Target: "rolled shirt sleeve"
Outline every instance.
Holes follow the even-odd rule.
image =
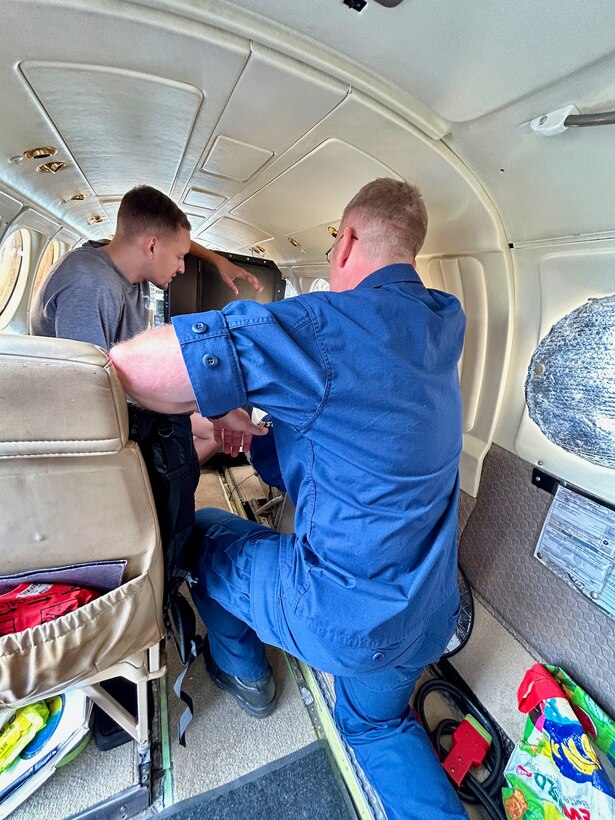
[[[204,416],[218,416],[247,403],[246,388],[240,368],[237,354],[233,345],[225,319],[220,311],[210,311],[206,313],[180,315],[173,317],[172,321],[192,386],[199,412]]]
[[[249,301],[231,303],[220,311],[175,316],[172,320],[200,414],[210,416],[220,415],[249,402],[298,428],[305,426],[316,415],[326,396],[329,377],[326,358],[321,350],[316,329],[308,309],[295,298],[270,305],[263,305]]]

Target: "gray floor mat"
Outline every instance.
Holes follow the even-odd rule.
[[[177,820],[258,820],[265,818],[269,820],[311,820],[316,817],[331,820],[349,820],[356,816],[350,808],[331,767],[328,757],[319,743],[314,743],[301,751],[270,764],[221,788],[197,796],[174,806],[162,813],[159,817]]]

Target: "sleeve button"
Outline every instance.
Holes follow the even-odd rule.
[[[212,368],[217,366],[219,362],[219,358],[212,354],[205,354],[202,359],[203,364],[207,366]]]
[[[197,322],[192,325],[192,331],[199,334],[207,332],[208,328],[208,327],[205,323],[201,322]]]
[[[372,660],[377,663],[381,662],[384,658],[384,654],[381,652],[375,652],[372,657]]]

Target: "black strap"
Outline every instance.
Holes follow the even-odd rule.
[[[156,505],[164,551],[165,585],[163,612],[167,633],[173,637],[181,662],[184,667],[173,688],[177,696],[187,705],[178,724],[180,745],[185,745],[185,729],[192,719],[193,709],[192,698],[181,688],[189,667],[202,651],[204,641],[197,633],[194,611],[178,590],[183,582],[192,583],[189,555],[194,514],[194,494],[200,473],[197,456],[193,444],[189,416],[159,414],[132,406],[130,410],[130,437],[139,444],[148,472]]]

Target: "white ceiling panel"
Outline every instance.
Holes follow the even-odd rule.
[[[279,154],[303,135],[330,112],[345,97],[349,90],[348,83],[340,82],[300,62],[293,61],[282,55],[254,44],[247,64],[220,121],[217,132],[251,145],[256,145]]]
[[[195,188],[191,188],[183,200],[185,204],[211,211],[215,210],[226,201],[226,197],[221,195]]]
[[[211,150],[202,166],[202,170],[207,173],[242,182],[247,180],[263,166],[273,155],[273,151],[263,149],[253,145],[247,144],[223,135],[218,135]]]
[[[261,229],[224,216],[199,234],[199,238],[218,246],[232,251],[247,247],[272,238],[271,235]]]
[[[330,113],[347,95],[349,88],[347,84],[335,80],[301,63],[296,63],[279,54],[254,44],[250,56],[216,128],[213,139],[206,149],[198,169],[191,181],[192,185],[232,196],[240,190],[242,182],[250,178],[272,159],[279,156]]]
[[[292,233],[323,222],[323,217],[334,222],[338,221],[346,204],[363,185],[375,178],[385,176],[401,179],[394,171],[368,154],[338,139],[329,139],[321,144],[245,202],[235,208],[232,213],[255,222],[266,223],[275,235]]]
[[[304,3],[269,0],[229,0],[230,4],[253,14],[258,5],[258,13],[285,26],[287,30],[274,32],[283,48],[285,43],[306,53],[310,46],[329,49],[332,59],[343,56],[355,62],[361,71],[366,70],[414,95],[442,117],[454,121],[465,121],[479,117],[600,59],[614,49],[614,12],[612,0],[593,0],[589,3],[554,0],[517,0],[510,2],[499,0],[405,0],[397,8],[387,8],[370,1],[359,14],[339,0],[310,0]],[[271,33],[271,22],[263,24],[265,32]]]
[[[38,62],[26,62],[21,65],[22,73],[63,139],[87,180],[97,195],[103,196],[126,190],[145,181],[168,193],[174,181],[203,98],[202,92],[194,86],[157,77],[110,67]],[[172,127],[160,127],[167,121]]]

